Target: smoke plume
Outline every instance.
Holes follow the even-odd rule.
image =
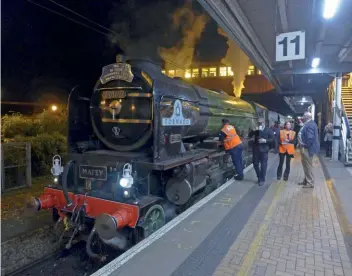
[[[190,0],[168,1],[162,0],[144,1],[130,0],[119,3],[110,13],[112,24],[110,28],[114,31],[115,35],[110,36],[109,42],[113,49],[121,48],[127,56],[135,58],[149,58],[155,61],[165,62],[165,65],[172,63],[174,68],[179,66],[186,67],[192,63],[195,47],[208,20],[207,16],[198,11],[200,7],[198,3],[194,3]]]
[[[205,14],[196,14],[194,10],[192,10],[192,5],[191,1],[186,1],[183,7],[179,8],[172,14],[173,30],[181,30],[182,34],[182,38],[171,48],[159,47],[158,51],[160,56],[165,62],[165,69],[173,68],[178,67],[185,68],[189,68],[193,61],[195,51],[195,47],[200,38],[203,31],[209,19]]]
[[[223,36],[227,38],[228,49],[226,54],[224,58],[223,58],[221,62],[226,65],[231,66],[234,74],[234,78],[232,83],[233,85],[233,92],[236,97],[240,97],[242,90],[244,87],[243,85],[248,68],[250,64],[250,61],[248,57],[237,45],[233,40],[229,38],[225,32],[219,27],[218,29],[218,33]]]

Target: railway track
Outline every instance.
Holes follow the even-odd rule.
[[[53,252],[49,255],[28,264],[16,270],[4,275],[13,276],[48,276],[46,275],[55,276],[85,276],[89,275],[93,273],[108,262],[118,256],[112,254],[107,261],[101,264],[95,263],[85,254],[85,242],[82,241],[76,244],[69,250],[66,249]]]

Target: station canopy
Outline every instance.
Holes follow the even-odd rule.
[[[317,97],[321,97],[337,72],[347,73],[352,71],[352,0],[326,0],[322,1],[314,0],[235,0],[214,1],[210,0],[199,0],[202,6],[241,48],[274,86],[277,93],[283,96],[294,112],[301,113],[306,107],[294,102],[305,97],[308,103]]]

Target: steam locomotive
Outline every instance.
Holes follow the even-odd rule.
[[[88,95],[78,89],[73,89],[69,97],[68,110],[68,153],[66,165],[62,168],[60,156],[54,156],[52,171],[54,180],[39,198],[32,198],[27,205],[28,209],[34,211],[52,208],[57,225],[63,225],[62,230],[69,238],[66,248],[70,247],[73,240],[87,239],[86,247],[88,255],[99,260],[104,260],[104,256],[94,250],[93,244],[98,242],[118,250],[125,250],[142,239],[146,238],[164,225],[166,221],[181,212],[196,200],[218,188],[235,174],[230,156],[225,153],[216,139],[221,126],[221,118],[227,118],[235,126],[244,144],[243,163],[246,166],[251,163],[251,142],[247,139],[249,131],[257,126],[258,115],[267,119],[267,125],[277,114],[257,104],[244,101],[221,92],[204,89],[187,83],[180,79],[172,79],[162,74],[159,66],[147,60],[125,60],[123,56],[117,56],[116,63],[103,67],[101,76],[94,87],[94,91]]]

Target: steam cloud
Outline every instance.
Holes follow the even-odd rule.
[[[110,27],[116,34],[109,37],[110,45],[114,48],[119,47],[127,56],[135,58],[149,58],[155,61],[164,61],[166,69],[170,66],[174,67],[186,68],[192,63],[196,45],[210,17],[197,10],[199,3],[194,3],[190,0],[182,1],[171,1],[155,0],[152,4],[147,1],[127,1],[117,5],[110,13],[110,17],[113,23]]]
[[[235,96],[239,98],[244,87],[243,85],[245,77],[247,73],[248,66],[250,65],[250,60],[246,55],[233,40],[229,38],[225,32],[219,27],[218,29],[218,33],[223,36],[227,38],[228,49],[226,54],[224,58],[223,58],[221,62],[226,65],[231,66],[234,74],[234,78],[232,83],[233,85],[233,92]]]
[[[160,47],[158,51],[161,57],[165,63],[165,68],[167,71],[170,67],[173,68],[177,67],[184,68],[189,68],[193,61],[195,50],[196,43],[198,42],[205,27],[209,19],[205,14],[201,14],[197,15],[192,9],[192,1],[186,1],[185,5],[174,12],[172,17],[173,25],[173,29],[182,29],[182,38],[174,47],[168,48]]]

